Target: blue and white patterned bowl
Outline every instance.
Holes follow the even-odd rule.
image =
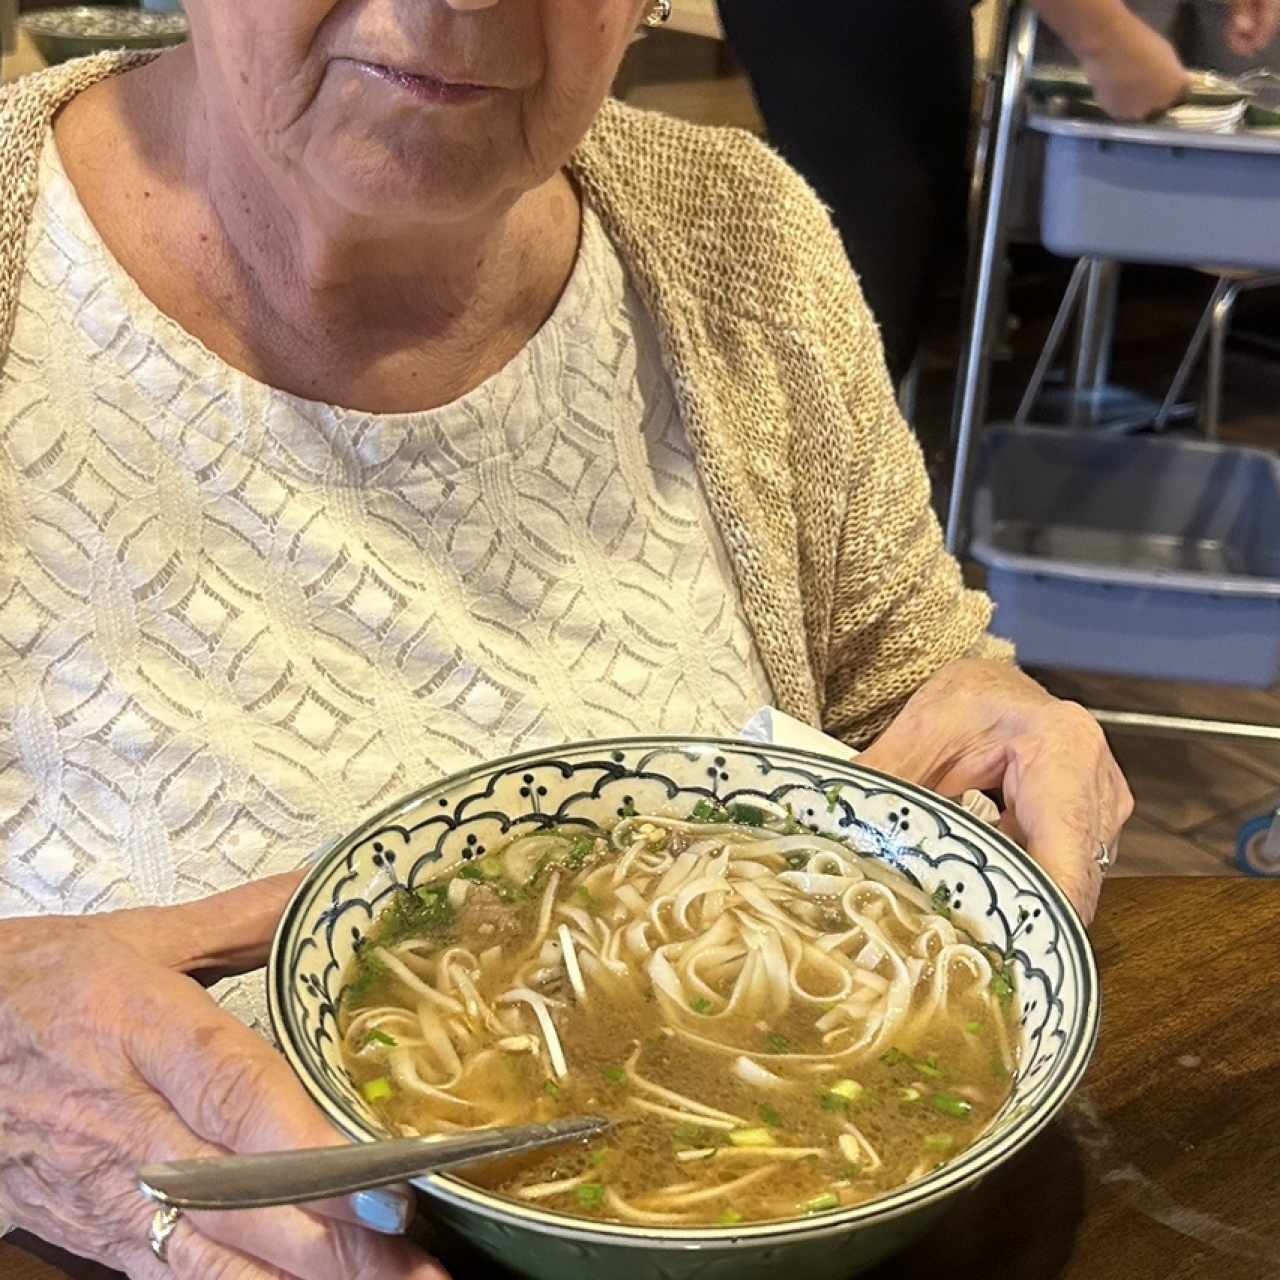
[[[357,1141],[379,1137],[375,1120],[342,1069],[336,1023],[342,972],[396,885],[416,887],[522,833],[552,824],[611,823],[630,810],[685,816],[700,798],[791,806],[799,819],[899,869],[930,895],[945,885],[953,909],[981,941],[997,947],[1012,962],[1021,1009],[1022,1059],[1011,1098],[984,1138],[958,1158],[904,1189],[865,1205],[792,1222],[672,1231],[590,1222],[498,1197],[443,1174],[418,1181],[433,1217],[503,1264],[538,1280],[573,1280],[607,1273],[611,1280],[763,1280],[786,1272],[789,1280],[842,1280],[906,1245],[941,1214],[950,1199],[1018,1151],[1046,1126],[1081,1079],[1092,1052],[1101,1015],[1096,968],[1082,923],[1049,877],[1011,842],[952,803],[849,762],[772,745],[700,739],[636,738],[578,744],[509,758],[446,778],[396,804],[327,849],[292,901],[277,932],[269,969],[269,1000],[277,1038],[306,1088],[342,1131]],[[841,798],[832,808],[827,796],[838,787]]]

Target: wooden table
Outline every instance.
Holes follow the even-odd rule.
[[[1104,1014],[1100,1046],[1084,1086],[1044,1136],[960,1202],[929,1237],[868,1280],[1252,1280],[1280,1278],[1280,881],[1144,878],[1112,882],[1093,935],[1103,976]],[[490,1264],[463,1259],[453,1263],[456,1280],[504,1280]],[[64,1262],[57,1274],[97,1280],[107,1273]],[[0,1275],[11,1275],[0,1250]]]

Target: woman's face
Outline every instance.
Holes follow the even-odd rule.
[[[315,190],[353,214],[383,220],[460,219],[509,202],[546,181],[563,166],[601,104],[650,0],[187,0],[203,87],[231,112],[250,141],[288,181]]]

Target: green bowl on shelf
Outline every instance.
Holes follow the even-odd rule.
[[[23,16],[20,23],[45,61],[51,65],[113,49],[143,49],[172,46],[184,42],[189,34],[188,20],[183,12],[154,12],[121,5],[79,5],[37,11]]]

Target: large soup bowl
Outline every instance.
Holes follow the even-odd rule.
[[[341,1131],[357,1142],[381,1137],[378,1123],[342,1068],[337,1024],[343,972],[396,886],[419,887],[523,833],[570,821],[607,825],[633,811],[686,816],[700,799],[790,808],[800,820],[899,870],[928,894],[938,893],[978,939],[1003,953],[1015,973],[1020,1059],[1010,1099],[977,1143],[930,1175],[867,1204],[799,1219],[742,1226],[666,1229],[585,1220],[494,1195],[451,1175],[426,1176],[417,1182],[434,1222],[515,1272],[545,1280],[608,1276],[610,1280],[842,1280],[875,1264],[929,1227],[955,1197],[1021,1149],[1045,1127],[1080,1081],[1096,1041],[1100,1010],[1096,968],[1082,923],[1051,879],[1014,844],[958,807],[923,790],[851,763],[778,746],[702,739],[635,738],[577,744],[514,756],[435,782],[369,820],[322,852],[283,916],[271,956],[268,985],[273,1024],[283,1051],[314,1099]]]

